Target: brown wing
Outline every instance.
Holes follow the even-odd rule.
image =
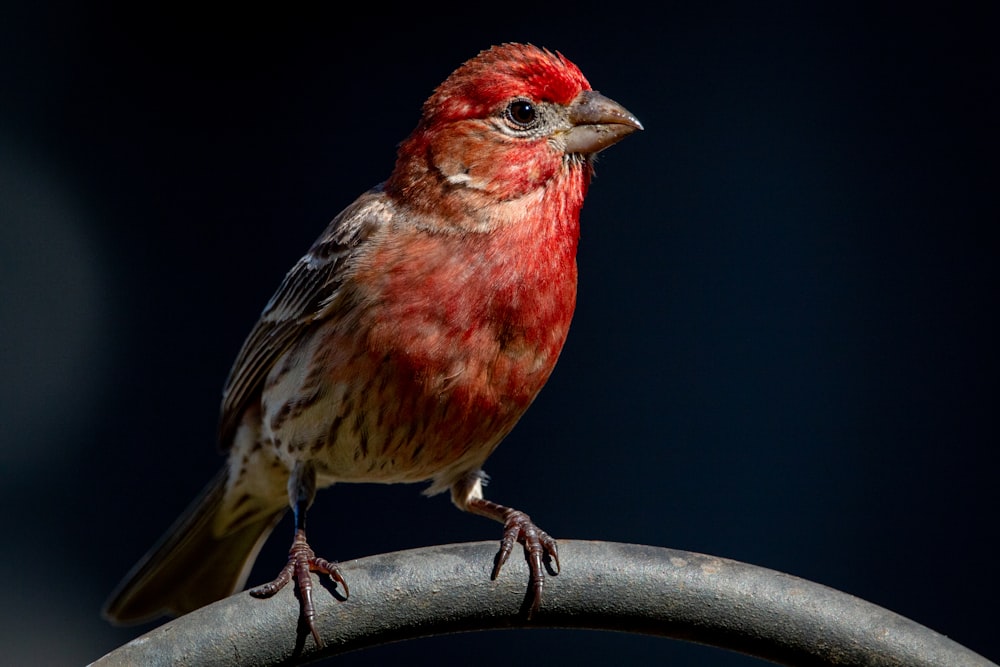
[[[219,443],[224,450],[229,448],[244,411],[251,402],[258,399],[264,380],[274,364],[289,348],[306,328],[328,316],[331,309],[326,307],[335,300],[343,285],[348,260],[374,231],[388,223],[391,218],[391,207],[379,186],[364,194],[334,219],[308,252],[293,266],[274,295],[265,307],[258,321],[244,343],[231,370],[224,389],[219,428]]]

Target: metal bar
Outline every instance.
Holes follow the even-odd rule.
[[[851,665],[927,667],[943,665],[977,667],[998,666],[942,635],[890,611],[831,588],[779,572],[713,556],[643,545],[562,540],[559,545],[562,573],[547,578],[541,609],[528,620],[524,612],[528,568],[522,558],[511,558],[496,582],[488,579],[498,544],[491,542],[445,545],[379,555],[340,563],[352,594],[346,601],[326,580],[316,587],[317,627],[326,644],[319,650],[298,622],[299,606],[291,585],[269,600],[256,599],[243,592],[169,622],[99,659],[94,666],[199,664],[276,666],[298,664],[393,641],[457,632],[507,628],[568,628],[621,631],[680,639],[728,649],[786,665],[809,666]]]

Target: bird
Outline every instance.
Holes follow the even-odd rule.
[[[250,590],[252,597],[268,598],[294,579],[299,590],[301,626],[320,644],[310,572],[326,574],[349,595],[348,583],[337,563],[315,555],[306,538],[306,516],[318,490],[336,483],[427,483],[426,495],[448,491],[457,508],[504,524],[491,576],[495,578],[518,543],[529,565],[527,597],[529,615],[540,607],[547,565],[553,575],[559,572],[557,543],[524,512],[484,498],[484,463],[528,408],[551,375],[566,339],[576,304],[580,212],[594,173],[595,155],[644,126],[623,106],[593,89],[579,68],[559,52],[528,44],[504,43],[485,49],[456,68],[427,98],[415,129],[399,144],[392,174],[338,214],[283,279],[240,349],[224,386],[217,438],[227,460],[202,493],[125,577],[104,606],[104,617],[120,625],[186,613],[242,590],[261,546],[290,508],[295,529],[288,559],[274,580]]]

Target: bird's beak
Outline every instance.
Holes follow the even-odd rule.
[[[636,130],[643,130],[642,126],[638,119],[619,104],[595,91],[586,90],[580,93],[570,104],[568,118],[573,127],[564,134],[566,153],[594,154],[619,141]]]

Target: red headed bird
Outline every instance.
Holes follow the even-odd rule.
[[[429,482],[428,495],[448,490],[457,508],[500,521],[505,528],[493,572],[494,578],[517,542],[522,544],[529,563],[530,609],[537,608],[543,588],[545,559],[558,563],[556,543],[523,512],[484,499],[482,464],[518,421],[550,376],[564,343],[575,306],[579,217],[596,153],[643,126],[625,108],[592,90],[581,71],[562,55],[528,45],[506,44],[482,52],[451,73],[426,102],[417,128],[401,143],[392,176],[344,209],[289,272],[241,348],[224,389],[219,436],[229,460],[203,494],[124,580],[104,610],[110,620],[125,623],[189,611],[241,590],[261,545],[290,506],[294,513],[295,533],[287,564],[275,580],[250,591],[257,597],[270,596],[294,578],[301,591],[302,616],[318,644],[310,571],[325,573],[348,589],[336,564],[316,557],[306,540],[305,519],[317,489],[339,482]]]

